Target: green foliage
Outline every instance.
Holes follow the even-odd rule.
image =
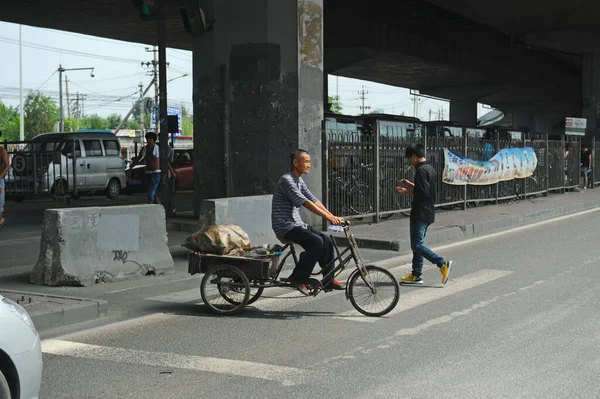
[[[342,114],[343,105],[342,104],[339,96],[328,96],[329,110],[331,113],[338,114]]]
[[[11,141],[18,141],[20,136],[20,118],[19,113],[17,109],[12,107],[8,107],[0,101],[0,132],[2,132],[2,141],[6,140]]]
[[[54,132],[55,124],[59,121],[59,110],[57,106],[51,98],[40,93],[29,92],[24,105],[25,121],[25,138],[30,139],[42,133]]]

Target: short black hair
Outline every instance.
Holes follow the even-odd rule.
[[[156,142],[158,137],[157,138],[157,134],[153,132],[147,132],[145,136],[146,140],[152,139],[152,140]]]
[[[305,153],[309,155],[308,151],[307,151],[303,149],[297,149],[291,153],[291,160],[290,158],[291,163],[290,166],[292,170],[294,167],[294,160],[296,160],[300,158],[301,154]]]
[[[412,144],[407,147],[405,151],[405,158],[409,158],[413,155],[414,155],[418,158],[425,158],[425,148],[423,144]]]

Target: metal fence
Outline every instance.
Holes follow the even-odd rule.
[[[3,142],[8,154],[10,168],[5,180],[5,191],[7,199],[22,200],[26,198],[45,197],[52,197],[56,200],[70,198],[71,195],[76,196],[78,183],[76,163],[81,151],[78,142],[72,141],[42,142]]]
[[[391,135],[380,130],[379,122],[372,130],[342,130],[328,127],[325,122],[323,131],[324,155],[327,159],[323,173],[324,193],[328,207],[334,214],[350,218],[373,217],[374,221],[402,212],[406,215],[410,208],[410,198],[396,194],[394,188],[404,178],[413,180],[413,171],[404,156],[406,147],[419,142],[425,146],[428,160],[436,170],[438,175],[437,206],[446,209],[458,206],[464,209],[469,206],[513,200],[555,191],[563,192],[576,187],[580,184],[580,154],[581,142],[576,136],[560,140],[549,140],[546,134],[530,134],[526,137],[522,132],[514,131],[490,133],[483,129],[460,127],[444,127],[439,124],[423,122],[416,124],[401,135]],[[442,182],[444,163],[443,147],[476,160],[487,160],[502,148],[533,147],[539,162],[533,176],[489,185],[471,185],[463,186],[449,185]],[[596,150],[600,155],[600,142],[594,145],[594,163],[600,167],[600,163],[595,156]],[[600,185],[600,176],[598,176],[595,183]]]

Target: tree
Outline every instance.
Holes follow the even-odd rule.
[[[76,118],[67,118],[63,120],[64,131],[69,132],[73,132],[79,130],[80,123],[79,122]]]
[[[106,122],[108,126],[108,129],[116,129],[120,124],[122,120],[122,116],[115,113],[112,113],[114,114],[110,114],[106,119]]]
[[[29,92],[26,99],[24,107],[25,121],[25,135],[26,139],[30,139],[42,133],[53,132],[55,124],[59,119],[59,109],[51,98],[38,92]]]
[[[12,107],[8,107],[0,101],[0,132],[2,132],[2,140],[14,141],[18,141],[20,137],[20,119],[18,109]]]
[[[328,100],[329,112],[336,114],[342,114],[342,111],[343,107],[339,96],[328,96]]]
[[[187,136],[193,136],[193,121],[191,117],[183,118],[182,116],[182,128],[181,126],[182,131],[182,135]]]
[[[109,125],[108,120],[101,117],[96,114],[83,118],[80,122],[80,129],[87,130],[105,130],[109,129]]]

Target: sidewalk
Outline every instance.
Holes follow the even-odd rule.
[[[550,219],[593,208],[600,207],[600,189],[591,189],[578,192],[568,192],[564,194],[552,194],[547,197],[539,197],[495,205],[481,205],[475,208],[469,208],[464,211],[458,208],[450,211],[437,210],[435,223],[429,227],[426,239],[426,244],[433,245],[464,239],[499,231],[509,228]],[[355,237],[360,247],[374,249],[391,250],[403,253],[410,253],[409,218],[398,214],[389,219],[376,224],[365,221],[356,221],[351,228],[351,232]],[[334,233],[335,239],[341,243],[347,241],[342,233]]]

